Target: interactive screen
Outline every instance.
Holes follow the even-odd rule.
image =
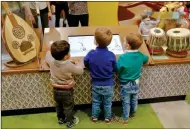
[[[69,44],[70,42],[71,52],[70,50],[71,57],[81,57],[86,56],[86,55],[90,50],[95,49],[96,49],[95,41],[94,36],[69,36],[68,38]],[[108,47],[109,50],[113,52],[113,53],[117,55],[118,54],[123,54],[122,43],[121,45],[120,36],[118,35],[113,35],[111,43]]]

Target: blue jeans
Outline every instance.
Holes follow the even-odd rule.
[[[128,120],[130,114],[135,114],[136,112],[138,101],[138,95],[139,87],[138,83],[137,85],[135,81],[131,81],[126,84],[124,85],[121,85],[121,96],[123,108],[123,113],[122,117],[124,121],[127,120]]]
[[[99,116],[100,111],[100,107],[101,103],[103,103],[104,109],[104,114],[105,120],[106,118],[111,119],[112,115],[111,107],[112,107],[113,90],[113,86],[92,86],[92,117],[94,118],[98,118]]]

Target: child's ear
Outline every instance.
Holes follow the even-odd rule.
[[[70,54],[66,54],[68,55],[65,55],[64,60],[68,60],[70,58]]]

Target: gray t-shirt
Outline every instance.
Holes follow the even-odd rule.
[[[83,73],[83,68],[80,66],[78,66],[72,63],[70,60],[62,61],[55,60],[52,56],[50,51],[49,50],[46,54],[46,55],[45,59],[48,64],[50,68],[51,77],[50,80],[52,85],[55,86],[74,86],[75,82],[72,76],[72,75],[81,74]]]

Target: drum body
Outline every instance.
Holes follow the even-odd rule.
[[[186,57],[188,53],[187,51],[190,47],[190,30],[185,28],[173,28],[175,29],[171,29],[167,31],[167,49],[166,51],[168,55],[176,57]]]
[[[147,42],[149,51],[151,54],[156,54],[154,55],[161,54],[163,53],[163,49],[162,46],[166,43],[166,39],[164,30],[159,28],[152,28],[150,31],[149,38]]]

